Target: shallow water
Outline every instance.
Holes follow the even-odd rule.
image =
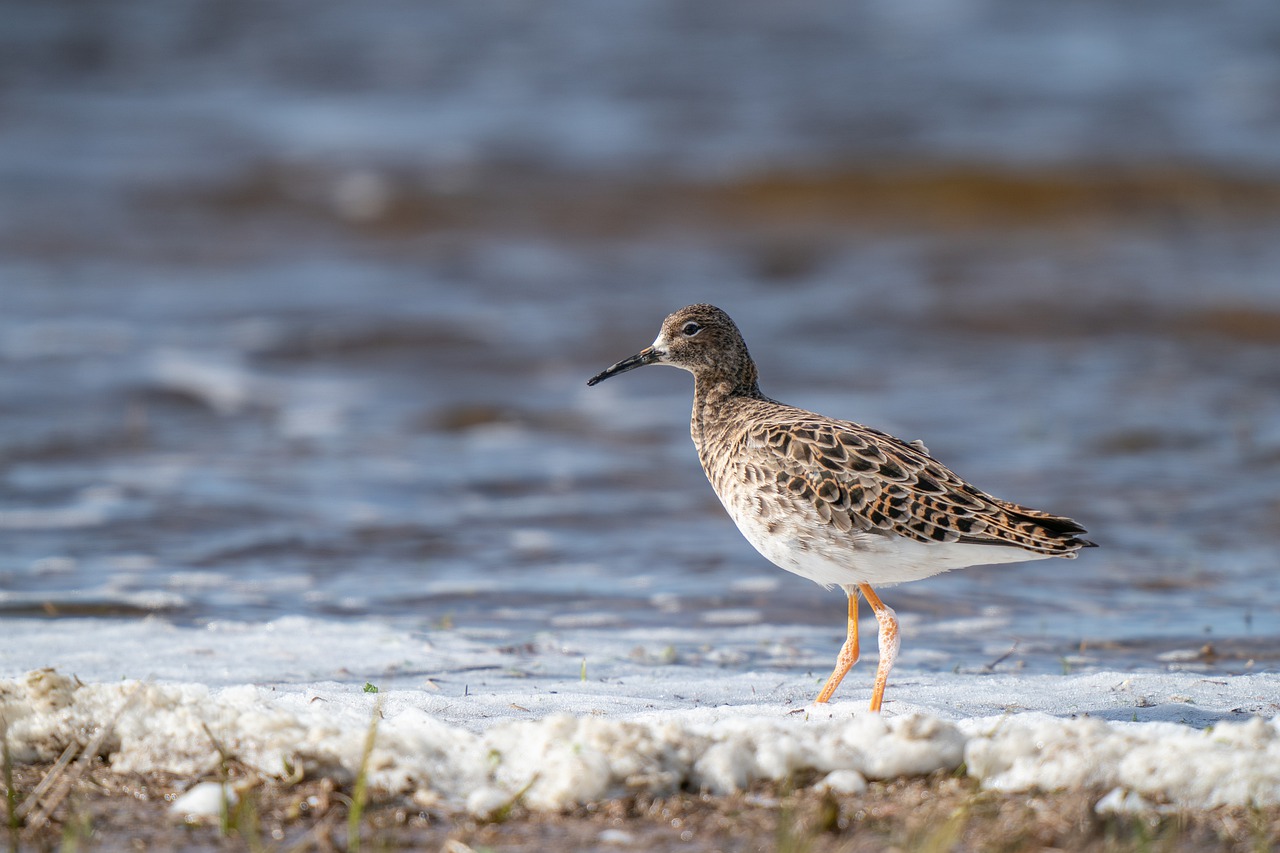
[[[739,537],[701,475],[687,432],[690,380],[676,371],[642,371],[587,390],[585,378],[649,343],[667,311],[710,300],[735,316],[760,364],[766,394],[925,441],[936,456],[988,492],[1078,518],[1103,547],[1074,560],[967,570],[887,592],[907,628],[903,662],[925,668],[1133,666],[1274,667],[1280,634],[1275,558],[1280,541],[1280,160],[1280,61],[1265,41],[1280,28],[1274,7],[1256,3],[1247,22],[1184,3],[1137,11],[1059,9],[1030,20],[999,3],[950,5],[947,30],[886,7],[855,18],[819,2],[782,21],[766,3],[734,15],[661,4],[554,4],[536,13],[470,7],[360,14],[337,4],[282,25],[260,9],[133,2],[84,18],[77,3],[9,17],[7,122],[0,130],[0,362],[0,611],[11,614],[209,622],[298,615],[386,619],[427,630],[451,627],[519,639],[550,631],[701,625],[711,645],[724,625],[830,625],[831,652],[843,637],[842,599],[771,567]],[[988,48],[915,61],[961,31]],[[888,88],[816,85],[828,79],[886,79]]]

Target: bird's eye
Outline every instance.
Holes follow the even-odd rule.
[[[682,334],[686,337],[692,337],[696,335],[701,331],[703,327],[697,323],[690,321],[685,324],[682,328]]]

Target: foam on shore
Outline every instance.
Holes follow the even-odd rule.
[[[702,667],[656,666],[599,655],[605,678],[586,681],[549,655],[524,667],[542,675],[493,666],[500,652],[478,639],[447,635],[426,640],[383,627],[296,620],[217,631],[84,622],[31,623],[37,626],[98,630],[94,659],[151,633],[179,649],[199,637],[208,679],[90,680],[70,670],[42,668],[0,681],[0,706],[12,755],[19,762],[53,761],[73,741],[82,747],[107,728],[98,751],[120,772],[164,771],[190,777],[193,783],[215,775],[223,752],[263,774],[286,777],[300,770],[350,780],[358,770],[372,719],[378,714],[377,737],[368,765],[371,783],[421,802],[485,814],[517,799],[530,809],[557,810],[630,793],[697,789],[724,795],[762,781],[812,777],[833,790],[849,792],[873,781],[964,768],[987,789],[1006,791],[1089,789],[1098,791],[1101,809],[1280,805],[1280,723],[1273,697],[1280,696],[1280,675],[1262,674],[1210,679],[1191,673],[1096,673],[1061,677],[904,672],[883,715],[869,714],[862,696],[824,706],[808,705],[809,679]],[[246,675],[261,676],[250,649],[301,659],[320,669],[333,664],[324,652],[343,648],[354,657],[421,655],[435,673],[388,675],[390,686],[370,694],[361,679],[249,684],[229,681],[222,656],[244,655]],[[476,687],[441,675],[483,671]]]

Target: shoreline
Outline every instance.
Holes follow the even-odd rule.
[[[372,623],[347,624],[295,618],[275,623],[184,630],[162,623],[110,626],[89,619],[61,636],[13,633],[0,680],[0,705],[18,805],[42,789],[19,823],[23,843],[71,838],[89,849],[124,849],[135,831],[163,846],[214,850],[231,834],[267,849],[342,849],[358,779],[369,794],[362,832],[388,849],[628,849],[735,850],[778,849],[809,850],[911,849],[956,837],[962,849],[991,849],[1002,838],[1080,850],[1140,849],[1156,840],[1167,849],[1262,849],[1280,839],[1280,674],[1158,670],[1035,675],[1017,671],[939,672],[908,665],[896,670],[883,715],[866,712],[867,683],[851,680],[831,705],[812,705],[813,681],[802,660],[783,670],[669,660],[660,653],[672,637],[655,637],[639,656],[634,635],[585,630],[519,649],[453,630],[422,635]],[[193,826],[168,810],[174,801],[203,783],[204,810]],[[217,782],[228,782],[241,802],[240,830],[218,815]],[[759,643],[758,628],[716,629],[728,645]],[[38,806],[53,819],[46,827],[25,827]],[[153,678],[120,679],[120,669],[144,669]],[[16,670],[40,660],[57,662],[58,669]]]

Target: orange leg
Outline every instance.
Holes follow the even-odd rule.
[[[870,707],[871,712],[880,712],[888,675],[896,660],[900,644],[899,633],[899,624],[894,611],[882,602],[869,585],[861,583],[858,588],[871,606],[879,624],[879,660]]]
[[[827,703],[846,674],[859,659],[858,610],[858,589],[851,586],[846,588],[848,599],[848,615],[847,638],[838,655],[836,666],[816,699],[816,703]]]

